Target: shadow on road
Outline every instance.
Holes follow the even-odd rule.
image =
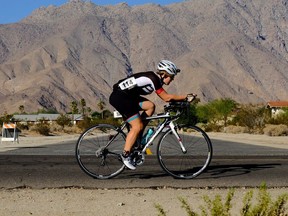
[[[281,163],[273,163],[261,164],[252,163],[248,164],[238,164],[226,165],[228,164],[222,165],[210,165],[207,170],[203,173],[196,177],[198,179],[213,179],[238,176],[245,175],[246,175],[253,172],[270,169],[274,169],[278,166],[281,166]],[[163,171],[159,170],[155,170],[153,171],[148,171],[136,172],[136,171],[124,176],[121,177],[126,178],[135,178],[144,179],[161,178],[170,176]]]
[[[272,163],[268,164],[248,164],[228,165],[213,165],[209,166],[205,173],[205,178],[221,178],[225,177],[238,176],[247,174],[265,169],[272,169],[276,167],[277,166],[281,166],[281,164],[277,163]]]

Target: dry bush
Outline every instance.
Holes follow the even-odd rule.
[[[50,131],[55,133],[59,133],[74,134],[79,134],[83,132],[83,129],[79,128],[77,125],[69,126],[64,126],[64,128],[55,122],[50,125]]]
[[[288,135],[288,126],[286,125],[281,124],[279,125],[266,125],[264,129],[263,130],[264,134],[268,135],[269,136],[283,136]]]
[[[247,133],[249,132],[247,128],[248,127],[240,126],[230,125],[226,127],[225,127],[223,132],[228,133],[236,134],[243,133]]]
[[[223,126],[213,123],[209,123],[205,125],[205,127],[204,131],[209,132],[221,132],[221,131],[223,127]]]
[[[63,130],[62,126],[59,125],[55,122],[54,122],[50,124],[50,130],[52,133],[57,132],[63,132]]]
[[[202,123],[197,123],[196,126],[197,126],[203,130],[205,131],[206,124]]]
[[[45,121],[39,121],[39,122],[33,125],[30,129],[32,132],[36,132],[40,134],[45,136],[49,136],[51,131],[50,132],[50,127],[49,123],[48,123]]]
[[[80,129],[77,125],[73,125],[73,126],[66,127],[64,128],[64,132],[68,134],[79,134],[83,132],[83,129]]]

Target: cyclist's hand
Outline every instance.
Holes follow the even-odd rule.
[[[197,97],[197,94],[189,93],[191,94],[187,94],[186,99],[186,101],[190,103],[191,102]]]

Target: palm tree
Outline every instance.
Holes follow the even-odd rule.
[[[83,117],[84,116],[85,116],[86,107],[86,103],[85,99],[82,98],[80,101],[81,109]]]
[[[24,105],[20,105],[19,108],[20,113],[23,114],[25,110]]]
[[[72,121],[74,121],[74,114],[78,113],[79,112],[78,107],[77,101],[72,101],[70,105],[72,113]]]
[[[104,101],[100,99],[99,103],[97,105],[101,112],[101,118],[103,119],[104,118],[103,115],[104,115],[103,111],[105,107],[105,105],[106,105]]]

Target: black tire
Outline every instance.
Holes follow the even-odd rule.
[[[76,147],[76,158],[79,165],[84,172],[90,176],[94,178],[101,179],[108,179],[116,176],[123,171],[125,166],[123,164],[120,156],[122,152],[125,141],[126,135],[119,129],[117,130],[114,126],[107,124],[100,124],[91,127],[82,133],[77,142]]]
[[[157,148],[157,156],[160,164],[164,171],[175,178],[188,179],[194,178],[203,172],[209,165],[211,161],[213,151],[211,142],[207,134],[201,129],[195,126],[183,126],[179,127],[177,126],[178,129],[176,129],[180,137],[187,152],[183,153],[179,143],[171,129],[164,133],[160,139]]]

